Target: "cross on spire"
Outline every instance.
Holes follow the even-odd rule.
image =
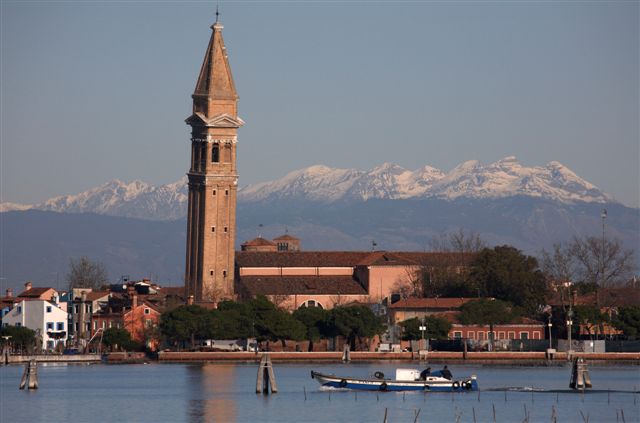
[[[215,23],[218,23],[219,19],[219,3],[217,3],[216,6],[216,14],[215,12],[216,18]]]

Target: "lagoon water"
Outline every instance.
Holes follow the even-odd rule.
[[[527,412],[530,422],[551,422],[554,411],[558,422],[640,422],[640,395],[634,393],[640,386],[640,366],[589,366],[594,391],[583,394],[569,392],[570,366],[543,367],[450,365],[455,377],[477,373],[481,393],[397,393],[355,392],[320,388],[319,384],[310,378],[310,370],[355,376],[368,376],[379,370],[392,376],[396,367],[414,367],[409,363],[287,364],[276,362],[274,366],[280,393],[268,396],[255,394],[257,364],[235,364],[55,365],[41,364],[38,370],[40,389],[31,392],[18,389],[24,366],[6,366],[0,368],[0,422],[339,422],[383,422],[386,409],[388,423],[413,422],[418,411],[417,422],[492,422],[495,408],[495,422],[522,422]]]

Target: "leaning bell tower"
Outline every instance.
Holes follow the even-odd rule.
[[[217,21],[211,26],[212,32],[193,94],[193,113],[185,122],[191,126],[191,159],[188,174],[188,207],[185,282],[185,293],[198,301],[217,301],[233,297],[234,265],[236,222],[236,198],[238,177],[236,163],[237,129],[245,123],[237,116],[238,97],[234,83],[222,34],[223,25]]]

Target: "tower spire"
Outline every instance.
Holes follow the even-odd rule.
[[[215,23],[218,23],[219,19],[219,3],[217,3],[216,6],[216,14],[215,12],[216,18]]]

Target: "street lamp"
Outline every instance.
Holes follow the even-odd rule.
[[[429,347],[428,343],[428,339],[425,339],[425,332],[427,329],[426,323],[422,324],[424,325],[419,326],[419,329],[422,333],[422,339],[425,340],[426,340],[426,349],[428,352]]]
[[[566,323],[568,328],[568,345],[569,343],[568,349],[568,353],[571,354],[572,350],[572,331],[571,333],[573,321],[572,323],[573,312],[571,308],[567,313],[567,319]]]
[[[551,351],[552,347],[552,335],[551,330],[552,328],[551,317],[550,315],[548,319],[549,337],[549,348]]]

